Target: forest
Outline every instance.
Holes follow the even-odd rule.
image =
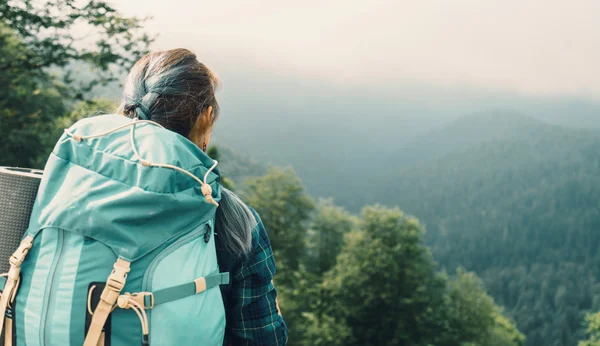
[[[422,345],[459,346],[563,345],[600,346],[600,278],[595,270],[600,260],[595,250],[600,240],[595,232],[600,224],[598,203],[600,196],[600,134],[595,130],[566,128],[510,111],[497,111],[459,117],[444,126],[403,141],[398,149],[386,151],[353,171],[356,161],[340,157],[335,177],[323,174],[325,167],[306,164],[311,148],[292,156],[290,148],[279,148],[292,157],[291,168],[271,166],[261,157],[254,158],[225,136],[208,153],[219,162],[225,182],[260,214],[270,236],[277,263],[276,285],[282,312],[289,327],[289,345]],[[97,97],[96,89],[114,87],[120,74],[152,47],[152,38],[143,31],[144,18],[125,17],[104,1],[77,2],[57,0],[40,8],[31,0],[20,3],[0,2],[0,128],[5,137],[0,143],[0,165],[41,168],[63,129],[81,118],[115,110],[115,101]],[[71,29],[83,21],[97,32],[93,45],[79,45]],[[312,148],[326,158],[332,149],[317,141]],[[83,69],[90,79],[77,78]]]

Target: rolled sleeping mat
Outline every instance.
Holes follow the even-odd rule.
[[[9,268],[9,258],[18,247],[24,233],[28,226],[31,213],[43,172],[40,170],[6,167],[0,166],[0,273],[6,273]],[[4,332],[0,337],[0,345],[4,345]]]
[[[40,170],[6,167],[0,167],[0,273],[6,273],[9,268],[9,258],[18,247],[24,233],[28,227],[31,213],[43,172]]]

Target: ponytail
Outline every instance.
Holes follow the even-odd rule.
[[[215,229],[217,245],[229,253],[235,256],[243,256],[250,252],[252,245],[252,233],[257,223],[253,213],[238,196],[226,188],[221,188],[221,199],[216,212],[215,223]]]

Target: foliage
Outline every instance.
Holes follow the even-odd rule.
[[[207,155],[213,159],[217,161],[221,161],[220,154],[220,150],[215,145],[211,145],[207,150]],[[221,185],[227,189],[231,191],[235,191],[235,185],[232,180],[227,177],[223,176],[223,174],[221,174]]]
[[[92,0],[87,1],[59,0],[44,2],[42,7],[38,2],[31,0],[8,1],[0,1],[0,24],[12,30],[26,49],[12,59],[0,59],[0,70],[4,72],[38,75],[47,73],[47,69],[53,67],[64,68],[75,62],[87,64],[96,70],[98,77],[87,83],[73,85],[68,89],[73,97],[80,99],[96,85],[116,81],[120,68],[129,69],[140,56],[146,53],[149,45],[154,40],[141,30],[145,19],[123,16],[107,2]],[[66,87],[74,82],[73,75],[67,71],[62,79]]]
[[[243,196],[246,202],[254,208],[262,218],[270,237],[278,265],[288,271],[298,270],[305,248],[305,239],[309,218],[314,208],[314,203],[305,191],[300,180],[291,169],[270,168],[265,176],[249,179],[247,183],[247,189]]]
[[[301,344],[307,346],[343,346],[353,344],[355,343],[351,328],[342,320],[336,320],[335,318],[325,314],[320,316],[314,313],[308,313],[308,312],[303,315],[306,321],[307,327],[302,339]]]
[[[586,316],[587,334],[589,334],[589,338],[587,340],[579,342],[578,346],[600,346],[600,316],[599,312],[594,314],[589,314]]]
[[[56,120],[65,114],[75,100],[86,98],[86,93],[96,85],[109,83],[115,80],[115,74],[126,68],[146,50],[151,39],[140,32],[142,20],[124,17],[103,1],[89,1],[85,4],[71,0],[60,0],[40,3],[31,0],[17,1],[0,1],[0,108],[0,130],[7,135],[0,145],[0,150],[3,154],[1,165],[41,168],[56,139]],[[76,81],[68,71],[73,64],[92,66],[96,74],[92,81],[84,83]],[[90,38],[76,38],[74,33],[82,31],[74,29],[88,28]],[[58,68],[64,77],[59,82],[54,72]]]
[[[459,266],[475,272],[484,280],[489,293],[506,311],[525,335],[529,346],[552,346],[573,345],[586,337],[582,322],[587,312],[600,311],[600,279],[597,268],[600,258],[597,248],[600,244],[598,204],[600,197],[600,138],[596,132],[568,129],[549,125],[523,116],[501,117],[466,118],[430,136],[409,149],[412,160],[399,158],[397,167],[381,173],[365,198],[370,204],[376,201],[388,205],[398,205],[424,222],[428,228],[424,238],[437,261],[451,273]],[[337,200],[349,200],[336,195]]]
[[[213,153],[211,148],[218,148],[217,152],[219,163],[219,168],[222,174],[224,173],[230,181],[231,186],[235,187],[237,192],[241,194],[245,186],[244,181],[249,178],[263,176],[267,170],[264,165],[257,162],[246,156],[232,150],[217,140],[215,145],[212,145],[208,148],[209,156],[214,158]]]
[[[332,199],[322,199],[317,202],[316,212],[312,220],[311,226],[307,233],[307,247],[306,266],[307,270],[318,275],[322,275],[333,267],[340,252],[343,244],[344,234],[354,229],[358,221],[355,217],[351,215],[344,209],[334,204]]]
[[[328,294],[327,301],[330,302],[327,313],[348,324],[356,345],[396,345],[413,344],[417,345],[440,344],[440,340],[447,332],[445,325],[445,279],[435,272],[435,265],[426,248],[421,242],[421,229],[416,220],[404,217],[403,213],[396,209],[391,210],[380,207],[366,207],[362,214],[360,230],[348,234],[344,247],[335,266],[326,276],[323,284]]]
[[[310,312],[303,313],[304,319],[299,327],[303,328],[303,345],[436,345],[443,346],[468,345],[475,346],[504,345],[523,346],[524,338],[510,321],[503,316],[500,309],[486,293],[480,280],[472,273],[459,271],[457,279],[450,280],[436,269],[436,265],[422,241],[422,229],[417,220],[405,216],[399,209],[389,209],[379,206],[371,206],[363,209],[358,229],[347,233],[340,253],[331,270],[324,274],[322,281],[315,290],[308,290],[312,299],[306,302],[311,305]]]
[[[450,297],[452,310],[451,315],[452,326],[459,336],[471,341],[463,344],[463,346],[506,346],[510,345],[523,346],[526,338],[520,333],[512,322],[502,315],[502,310],[495,304],[493,300],[486,292],[482,281],[473,273],[465,272],[463,268],[458,268],[456,278],[450,282]]]
[[[42,83],[47,81],[46,75],[37,73],[23,74],[17,70],[9,69],[0,74],[0,84],[4,87],[0,88],[0,132],[4,134],[4,138],[0,143],[0,151],[2,155],[1,165],[28,167],[40,167],[38,160],[39,153],[43,151],[45,142],[39,139],[46,134],[52,131],[54,127],[53,120],[66,112],[59,89],[52,87],[42,87]],[[0,63],[17,59],[22,55],[27,53],[28,47],[9,29],[0,24]]]

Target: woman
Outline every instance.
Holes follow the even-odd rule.
[[[275,271],[274,257],[266,231],[257,214],[251,210],[233,193],[223,188],[221,201],[217,211],[215,225],[219,266],[221,270],[231,273],[231,283],[222,290],[226,314],[226,324],[225,345],[286,345],[287,329],[284,321],[278,310],[276,298],[277,294],[272,282]],[[210,142],[212,130],[219,114],[219,106],[215,96],[218,80],[206,66],[198,61],[193,53],[184,48],[148,54],[141,58],[130,71],[126,84],[122,103],[118,112],[128,117],[151,120],[189,139],[205,152]]]

